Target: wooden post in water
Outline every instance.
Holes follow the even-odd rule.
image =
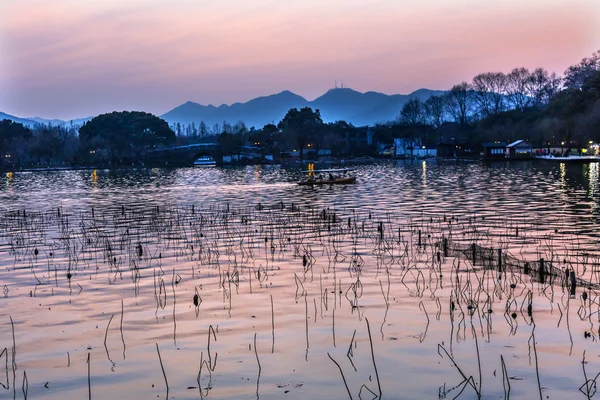
[[[443,251],[444,257],[448,257],[448,240],[445,236],[443,239]]]
[[[421,230],[418,230],[418,246],[421,246]]]
[[[498,270],[501,274],[502,272],[502,251],[499,247],[499,249],[497,249],[498,257]]]
[[[571,270],[570,273],[570,294],[571,296],[575,296],[576,288],[576,278],[574,270]]]
[[[545,281],[545,271],[544,260],[542,257],[539,261],[539,272],[538,270],[540,282],[544,283]]]
[[[475,265],[476,261],[476,245],[474,242],[472,245],[472,264]]]

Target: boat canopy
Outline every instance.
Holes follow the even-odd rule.
[[[337,173],[353,171],[356,169],[354,168],[342,168],[340,169],[331,169],[311,170],[304,170],[300,172],[309,173]]]

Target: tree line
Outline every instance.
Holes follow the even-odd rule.
[[[424,102],[418,99],[410,99],[403,107],[397,120],[386,125],[410,132],[403,137],[425,140],[427,135],[440,141],[449,139],[448,135],[458,135],[464,142],[474,146],[483,141],[501,140],[506,141],[525,139],[537,146],[543,147],[565,143],[569,146],[575,147],[600,140],[600,104],[598,94],[600,90],[600,50],[567,69],[561,77],[542,68],[531,71],[525,68],[516,68],[508,73],[492,72],[478,74],[469,82],[462,82],[454,86],[443,95],[430,97]],[[456,125],[449,130],[448,124]]]
[[[217,141],[221,154],[239,154],[249,146],[263,154],[285,157],[293,151],[302,158],[306,150],[316,154],[325,149],[333,156],[374,155],[377,151],[372,141],[390,145],[397,138],[405,150],[422,144],[437,145],[453,139],[475,149],[483,142],[497,140],[508,141],[524,139],[539,147],[552,146],[564,143],[566,148],[600,142],[600,50],[567,69],[562,76],[538,68],[532,71],[518,67],[508,73],[490,72],[477,75],[471,81],[458,83],[440,96],[433,96],[424,101],[414,98],[404,104],[396,120],[367,127],[356,127],[344,121],[324,123],[319,112],[308,107],[289,110],[279,123],[247,128],[243,121],[233,124],[224,121],[209,128],[202,121],[197,128],[194,122],[185,126],[179,123],[169,126],[167,122],[151,114],[142,112],[115,112],[95,117],[81,126],[46,125],[40,124],[30,128],[8,120],[0,121],[0,165],[6,168],[39,166],[118,165],[142,164],[148,152],[161,147],[190,144],[205,141]]]
[[[165,121],[149,113],[124,111],[100,115],[80,126],[68,125],[37,124],[30,128],[9,120],[0,121],[0,165],[5,168],[44,167],[68,167],[94,165],[101,166],[110,166],[139,164],[148,152],[159,146],[175,145],[175,134]]]

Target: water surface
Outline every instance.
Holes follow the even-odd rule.
[[[6,373],[0,372],[0,398],[80,399],[125,397],[134,399],[166,398],[166,386],[160,359],[167,378],[170,398],[374,398],[478,398],[505,398],[509,391],[512,398],[548,398],[583,397],[580,387],[600,371],[597,346],[598,324],[598,164],[572,165],[528,162],[491,164],[424,162],[358,166],[356,185],[313,188],[294,185],[303,176],[298,170],[270,167],[9,173],[0,183],[0,284],[4,288],[0,321],[0,350],[6,348]],[[573,268],[580,280],[594,285],[571,296],[561,280],[543,283],[518,269],[499,271],[465,253],[440,254],[442,238],[448,239],[452,249],[467,248],[473,243],[531,263],[543,258],[557,269]]]

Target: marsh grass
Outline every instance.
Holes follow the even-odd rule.
[[[444,214],[407,217],[383,210],[300,206],[281,202],[236,208],[232,203],[201,206],[118,206],[71,213],[61,208],[45,212],[19,210],[0,215],[0,240],[12,262],[7,271],[29,271],[32,298],[41,290],[68,290],[69,296],[77,296],[96,282],[106,280],[111,286],[128,279],[131,283],[133,300],[152,290],[155,320],[166,309],[171,315],[173,346],[178,346],[178,308],[182,303],[193,306],[196,320],[202,322],[205,292],[203,286],[209,278],[216,282],[227,318],[231,318],[235,299],[245,293],[261,298],[281,273],[294,277],[288,281],[289,290],[269,292],[268,306],[260,306],[271,332],[271,357],[276,357],[275,336],[286,342],[276,331],[287,328],[276,322],[283,293],[288,293],[303,307],[304,361],[309,362],[315,330],[309,322],[331,320],[331,348],[326,353],[351,399],[368,393],[382,399],[387,383],[380,379],[380,371],[387,375],[389,364],[378,368],[377,349],[385,339],[389,312],[397,308],[399,293],[404,293],[403,301],[417,299],[412,313],[419,316],[423,329],[416,337],[420,344],[430,346],[430,326],[446,321],[450,331],[448,343],[435,343],[438,353],[461,378],[459,385],[453,385],[459,398],[469,387],[480,398],[490,385],[481,361],[487,346],[480,347],[480,340],[490,344],[493,334],[492,317],[500,312],[512,338],[523,328],[532,329],[528,343],[533,356],[539,396],[544,395],[535,337],[534,302],[544,301],[559,312],[558,329],[563,321],[570,338],[570,355],[574,345],[569,319],[569,302],[576,304],[579,319],[589,324],[584,336],[596,341],[600,311],[600,251],[591,238],[560,221],[553,225],[531,218]],[[207,327],[206,359],[202,350],[196,378],[201,397],[208,396],[217,367],[218,354],[211,351],[211,341],[217,342],[218,328]],[[367,327],[365,332],[337,338],[349,343],[345,364],[333,354],[336,349],[336,315],[348,326],[348,314]],[[453,351],[453,346],[472,339],[470,364],[477,368],[470,374]],[[269,360],[259,360],[256,329],[253,343],[258,372],[255,392],[258,398],[261,374],[268,375]],[[503,354],[498,355],[504,398],[510,398],[511,381]],[[125,361],[127,327],[124,323],[124,301],[121,297],[119,329]],[[349,380],[348,375],[372,369],[375,382]],[[14,378],[17,370],[14,322],[10,316],[12,333],[11,366]],[[374,341],[368,319],[379,318],[381,341]],[[112,311],[103,336],[106,356],[113,365],[108,348],[109,328],[115,315]],[[368,357],[356,357],[359,341],[368,340],[370,351]],[[597,378],[588,380],[584,365],[584,394],[590,397]],[[169,386],[158,342],[154,342],[169,398]],[[8,347],[0,355],[6,358],[6,390],[9,386]],[[91,399],[91,358],[88,352],[88,390]],[[374,303],[382,307],[382,315],[370,314]],[[189,282],[194,290],[193,298],[182,289]],[[202,386],[202,373],[208,373],[208,383]],[[12,291],[10,281],[5,287],[5,297]],[[25,396],[27,379],[24,371],[23,392]],[[448,394],[445,383],[439,393]]]

